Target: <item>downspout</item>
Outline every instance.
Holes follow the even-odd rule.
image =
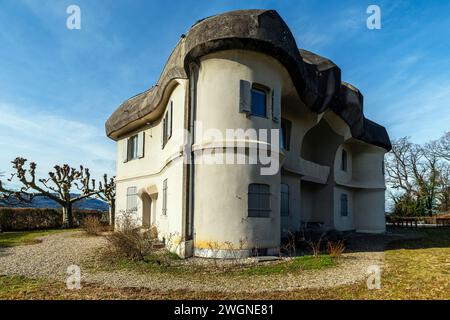
[[[199,65],[195,62],[192,62],[189,67],[190,68],[189,79],[189,85],[190,97],[189,102],[190,106],[189,111],[189,131],[191,135],[190,139],[190,149],[189,147],[190,154],[188,168],[188,206],[186,224],[186,236],[187,240],[192,240],[194,236],[194,216],[195,194],[195,155],[193,150],[193,146],[195,142],[195,126],[197,106],[197,85],[199,69]]]

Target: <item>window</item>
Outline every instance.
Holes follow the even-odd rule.
[[[292,125],[291,121],[290,121],[286,119],[282,119],[281,122],[280,148],[285,150],[288,151],[290,150],[290,143],[291,129]]]
[[[144,141],[145,135],[144,131],[143,131],[124,140],[123,153],[123,163],[144,157]]]
[[[165,217],[167,214],[167,191],[168,187],[167,180],[166,178],[163,182],[163,198],[162,209],[162,213]]]
[[[281,216],[289,216],[289,185],[287,184],[281,184]]]
[[[265,184],[250,184],[248,188],[248,217],[269,217],[271,212],[270,203],[270,186]]]
[[[385,162],[386,161],[382,160],[382,173],[383,177],[385,174]]]
[[[130,187],[128,188],[127,189],[127,211],[137,211],[138,202],[137,189],[136,187]]]
[[[341,194],[340,203],[340,213],[342,217],[347,217],[348,215],[348,198],[347,194]]]
[[[253,87],[251,93],[251,115],[261,117],[267,118],[267,92],[266,90],[255,87]]]
[[[347,154],[347,151],[343,149],[342,148],[341,161],[341,170],[343,171],[347,171],[347,159],[348,161],[347,156],[348,158]]]
[[[170,139],[172,135],[173,114],[173,101],[170,101],[167,111],[163,119],[162,124],[162,148],[164,148],[167,143]]]
[[[128,161],[137,159],[138,157],[138,137],[136,134],[128,139]]]

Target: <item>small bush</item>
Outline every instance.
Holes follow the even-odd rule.
[[[333,241],[328,241],[327,246],[328,253],[330,257],[334,258],[338,258],[342,256],[342,255],[345,250],[345,245],[343,241],[331,242]]]
[[[120,214],[117,224],[118,227],[115,232],[108,236],[107,239],[111,245],[111,248],[119,255],[126,258],[137,261],[152,261],[159,262],[159,260],[154,256],[159,254],[157,252],[160,248],[160,244],[157,239],[154,238],[155,234],[154,232],[143,232],[133,219],[131,213],[125,213]]]
[[[90,217],[85,218],[83,222],[83,228],[85,232],[89,235],[96,236],[100,235],[105,229],[101,222],[99,218],[94,216],[90,216]]]

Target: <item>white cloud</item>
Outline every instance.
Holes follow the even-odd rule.
[[[9,104],[0,102],[0,170],[8,174],[11,170],[11,160],[18,156],[22,156],[37,163],[39,176],[45,177],[47,173],[54,165],[66,163],[76,167],[80,165],[90,168],[92,175],[97,178],[101,177],[104,173],[114,175],[115,152],[114,145],[105,135],[103,129],[81,122],[72,120],[33,108]]]

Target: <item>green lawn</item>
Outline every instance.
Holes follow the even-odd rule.
[[[45,236],[52,234],[64,232],[68,231],[72,231],[74,230],[62,229],[57,229],[55,230],[36,231],[24,232],[8,232],[0,233],[0,247],[8,247],[20,245],[24,245],[38,243],[39,241],[37,238]]]

